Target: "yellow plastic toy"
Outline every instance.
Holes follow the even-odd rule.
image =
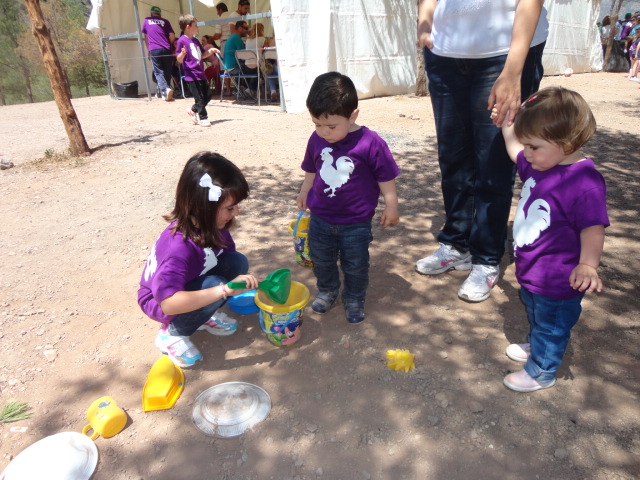
[[[183,390],[184,386],[184,375],[180,367],[173,364],[168,356],[161,356],[154,364],[150,371],[142,393],[143,411],[149,411],[169,409],[173,407]]]
[[[388,360],[387,366],[392,369],[397,371],[404,370],[407,374],[410,369],[415,369],[414,359],[414,355],[409,352],[409,350],[388,350],[386,355]]]

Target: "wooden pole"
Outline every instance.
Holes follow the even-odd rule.
[[[90,154],[90,149],[83,134],[82,129],[75,111],[71,102],[69,85],[68,80],[63,70],[53,44],[49,30],[45,24],[39,0],[25,0],[26,5],[32,25],[32,31],[38,43],[45,67],[50,80],[56,103],[70,142],[70,151],[75,156],[86,155]]]

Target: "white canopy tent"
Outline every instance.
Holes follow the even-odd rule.
[[[276,41],[283,92],[287,112],[305,111],[305,101],[309,86],[317,75],[327,71],[336,70],[351,76],[361,98],[409,93],[415,91],[416,75],[416,35],[417,9],[415,0],[251,0],[251,14],[246,19],[263,22],[268,36],[272,31]],[[146,79],[150,77],[151,67],[139,42],[138,32],[140,21],[147,15],[152,5],[160,5],[164,17],[170,21],[177,32],[179,14],[192,12],[205,26],[200,27],[200,35],[213,33],[213,24],[218,19],[213,0],[190,1],[186,7],[183,0],[133,0],[133,8],[130,0],[92,0],[94,6],[87,28],[102,37],[110,81],[124,83],[138,80],[141,93],[147,93]],[[599,2],[588,0],[545,0],[551,29],[543,60],[546,75],[563,74],[566,68],[572,68],[575,73],[598,71],[602,66],[602,55],[596,23],[599,15]],[[237,0],[227,0],[230,13],[237,7]]]

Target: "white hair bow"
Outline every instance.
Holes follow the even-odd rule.
[[[222,193],[222,188],[218,185],[214,184],[209,174],[205,173],[201,178],[199,183],[200,187],[209,188],[208,197],[209,201],[215,202],[219,200]]]

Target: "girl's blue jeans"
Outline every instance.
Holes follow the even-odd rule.
[[[581,301],[584,296],[584,292],[574,298],[566,300],[556,300],[534,294],[522,286],[521,291],[521,298],[526,307],[530,328],[528,339],[531,350],[530,355],[524,367],[525,371],[533,378],[542,384],[548,382],[556,378],[556,372],[561,363],[569,341],[571,328],[576,324],[581,313]]]
[[[248,260],[244,255],[238,252],[226,252],[217,257],[217,265],[203,275],[187,283],[185,291],[198,291],[217,286],[224,283],[225,284],[238,276],[248,272]],[[227,302],[224,298],[217,301],[193,311],[177,315],[169,325],[168,330],[171,335],[190,336],[201,326],[210,319],[217,309]]]
[[[511,206],[515,168],[508,156],[501,131],[491,121],[487,103],[492,88],[504,67],[506,55],[487,58],[460,59],[439,56],[424,48],[424,55],[429,91],[434,113],[438,147],[438,159],[442,177],[441,186],[446,216],[445,224],[438,236],[438,242],[450,245],[463,252],[471,252],[475,264],[498,265],[504,253],[508,219]],[[523,99],[538,90],[543,71],[542,62],[543,44],[530,48],[521,77],[521,94]]]
[[[338,267],[338,260],[344,277],[343,300],[365,300],[368,284],[369,252],[368,248],[373,239],[371,221],[345,225],[329,224],[311,213],[308,235],[310,253],[313,264],[313,271],[317,281],[317,287],[320,292],[338,292],[340,288],[340,279]]]

